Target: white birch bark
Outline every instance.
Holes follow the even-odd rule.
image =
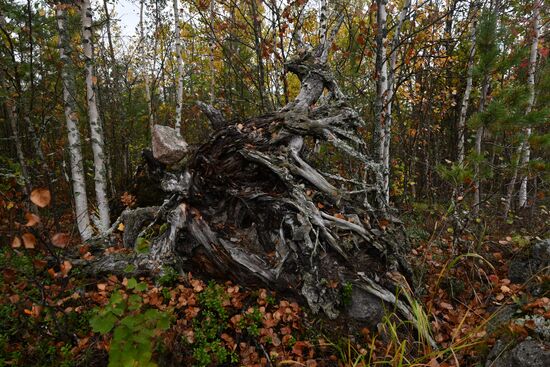
[[[209,57],[210,79],[210,104],[213,105],[215,101],[215,81],[214,58],[214,38],[215,36],[213,32],[212,32],[209,38]],[[215,8],[215,0],[210,0],[210,23],[213,30],[214,28],[214,20],[215,16],[214,12]]]
[[[388,65],[386,52],[387,30],[387,14],[386,10],[387,0],[377,0],[377,23],[378,27],[376,61],[376,73],[377,79],[375,109],[375,143],[377,147],[376,152],[378,162],[382,167],[382,185],[385,201],[389,203],[389,156],[386,156],[386,152],[385,148],[387,139],[389,138],[386,134],[388,130],[386,125],[387,121],[388,82]]]
[[[535,99],[535,75],[537,56],[538,40],[540,36],[539,24],[540,12],[540,2],[536,1],[534,5],[533,14],[533,38],[530,51],[530,55],[528,76],[529,98],[528,105],[526,109],[526,114],[531,113]],[[506,219],[510,210],[520,164],[528,164],[530,156],[530,148],[528,143],[528,139],[531,133],[531,128],[524,129],[524,137],[517,150],[515,159],[514,160],[512,176],[507,188],[507,194],[504,201],[503,215]],[[527,177],[524,177],[521,182],[519,200],[520,207],[525,206],[527,202]]]
[[[476,12],[477,10],[474,2],[472,5],[472,20],[470,24],[470,41],[471,45],[469,55],[467,67],[467,71],[466,86],[462,100],[458,124],[457,125],[458,134],[457,151],[457,162],[459,166],[463,166],[465,155],[465,141],[466,125],[465,127],[467,113],[473,81],[474,60],[476,48]]]
[[[101,234],[104,233],[110,228],[110,218],[109,205],[107,195],[107,181],[104,145],[105,145],[102,126],[99,120],[99,116],[96,98],[96,78],[94,74],[92,43],[92,22],[93,12],[90,0],[82,0],[81,5],[82,39],[82,43],[85,63],[86,77],[86,89],[88,113],[88,117],[91,135],[91,141],[95,171],[94,176],[95,190],[97,203],[99,214],[99,220],[96,224]]]
[[[321,0],[320,7],[319,26],[319,30],[320,44],[323,48],[325,46],[327,34],[327,27],[328,13],[327,0]]]
[[[154,123],[154,119],[152,101],[149,74],[149,69],[148,65],[145,65],[144,79],[146,96],[146,101],[148,108],[149,130],[150,128],[151,133],[153,128]],[[140,40],[139,44],[143,49],[145,46],[145,37],[143,21],[144,11],[144,0],[140,0],[140,18],[139,22],[140,34]]]
[[[528,78],[529,98],[527,110],[527,113],[530,113],[533,107],[535,99],[535,74],[537,61],[538,43],[540,36],[539,22],[540,20],[540,2],[536,1],[534,5],[533,24],[533,39],[531,45],[530,52],[529,65]],[[521,158],[521,166],[524,167],[529,163],[530,157],[530,146],[528,140],[531,134],[531,127],[524,130],[525,137]],[[521,181],[519,196],[519,207],[525,207],[527,204],[527,188],[528,180],[527,176],[524,176]]]
[[[474,191],[474,199],[473,212],[476,217],[479,213],[481,202],[481,181],[480,176],[481,172],[479,163],[475,163],[475,168]],[[481,113],[485,110],[485,106],[487,98],[490,82],[490,77],[487,75],[485,75],[483,80],[481,97],[479,107],[479,112]],[[482,140],[484,132],[484,126],[479,126],[476,132],[475,151],[477,156],[480,157],[482,153]]]
[[[399,14],[395,32],[393,36],[391,46],[389,58],[388,79],[386,107],[386,122],[384,128],[384,140],[383,145],[384,167],[388,174],[384,182],[386,190],[385,193],[386,201],[389,201],[389,173],[390,151],[391,139],[392,113],[392,104],[395,92],[395,79],[398,49],[401,40],[400,38],[402,27],[408,15],[411,1],[409,0],[405,0],[402,8]]]
[[[59,51],[62,64],[62,70],[61,75],[63,86],[63,94],[65,117],[68,134],[68,148],[70,159],[72,181],[76,220],[79,232],[83,240],[88,240],[92,235],[92,229],[88,209],[85,179],[81,149],[81,142],[78,127],[78,114],[75,108],[75,90],[73,68],[71,56],[71,48],[69,39],[66,28],[66,16],[65,7],[68,5],[58,4],[56,10],[57,23],[59,34]]]
[[[177,0],[173,0],[174,16],[175,26],[176,40],[175,44],[176,48],[176,53],[178,69],[177,83],[176,100],[176,108],[175,129],[180,136],[181,134],[181,121],[183,98],[183,76],[184,72],[183,67],[183,61],[181,53],[182,51],[182,45],[180,23],[179,13],[178,2]]]

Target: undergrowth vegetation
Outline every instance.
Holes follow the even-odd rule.
[[[414,316],[413,321],[402,321],[390,308],[382,322],[371,329],[364,327],[358,333],[337,321],[320,321],[296,303],[266,289],[249,289],[230,282],[205,281],[190,274],[180,274],[166,266],[158,278],[107,276],[98,280],[86,277],[63,256],[73,246],[69,234],[55,232],[57,225],[45,215],[29,214],[23,205],[2,202],[3,217],[18,228],[18,235],[8,243],[3,239],[0,256],[2,297],[0,303],[0,366],[174,366],[178,365],[201,366],[235,365],[244,366],[288,365],[307,366],[479,366],[496,339],[503,336],[519,339],[535,335],[535,328],[550,317],[548,278],[537,274],[530,281],[530,286],[512,283],[507,275],[509,259],[520,249],[529,246],[536,233],[521,233],[511,236],[501,235],[488,220],[462,232],[459,239],[451,228],[453,219],[437,209],[426,209],[418,214],[429,220],[420,221],[414,216],[408,216],[408,234],[414,245],[411,258],[417,270],[415,293],[421,296],[423,304],[410,300]],[[517,306],[515,313],[521,322],[503,319],[499,316],[511,305]],[[347,284],[341,289],[344,308],[348,306],[352,286]],[[401,331],[413,328],[419,331],[413,340]],[[91,256],[84,246],[79,250],[83,260]],[[529,293],[534,283],[538,285],[537,295]],[[437,346],[429,345],[430,338],[436,339]],[[106,252],[122,251],[111,246]],[[544,228],[545,223],[539,223],[535,228]]]

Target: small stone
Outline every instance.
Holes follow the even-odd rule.
[[[173,165],[182,159],[185,155],[187,153],[188,147],[187,143],[181,137],[176,130],[168,126],[160,125],[154,125],[152,133],[152,149],[154,158],[167,165]]]

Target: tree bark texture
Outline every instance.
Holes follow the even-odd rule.
[[[61,76],[63,85],[63,96],[66,122],[68,137],[68,150],[70,158],[71,176],[75,209],[75,216],[79,232],[83,240],[87,240],[91,238],[92,234],[92,229],[88,209],[87,197],[80,136],[78,125],[79,124],[75,101],[76,91],[74,79],[74,68],[71,56],[72,51],[70,45],[66,28],[66,13],[65,9],[67,5],[62,4],[58,4],[56,10],[57,23],[59,34],[59,49],[62,66]]]
[[[181,124],[183,97],[183,78],[184,72],[183,67],[182,48],[182,44],[180,24],[179,9],[177,0],[173,0],[174,20],[175,24],[176,48],[176,53],[178,69],[177,80],[176,103],[176,107],[175,128],[179,135],[181,133]]]
[[[387,12],[386,10],[387,0],[377,0],[377,28],[378,26],[376,41],[377,46],[375,70],[376,76],[375,124],[375,130],[374,139],[376,146],[377,158],[382,167],[384,198],[389,203],[389,154],[386,156],[386,144],[389,148],[389,137],[388,133],[390,128],[387,124],[388,122],[387,110],[388,96],[388,61],[386,49],[387,35]]]
[[[154,124],[153,101],[152,99],[151,86],[148,67],[144,72],[144,78],[146,97],[146,101],[148,108],[148,114],[149,128],[151,132]],[[146,40],[145,41],[144,24],[144,4],[145,0],[140,0],[140,18],[139,22],[140,32],[140,44],[144,49]]]
[[[94,164],[94,178],[96,198],[99,214],[99,219],[97,225],[100,232],[108,230],[110,223],[110,217],[109,204],[107,194],[107,173],[105,149],[105,141],[102,126],[99,117],[97,104],[96,91],[97,78],[94,73],[92,42],[92,22],[93,14],[90,0],[82,0],[81,5],[82,37],[83,52],[85,61],[86,79],[86,89],[89,125]]]
[[[531,43],[529,63],[528,79],[529,97],[527,113],[531,112],[535,101],[535,77],[537,60],[538,46],[540,35],[540,29],[539,25],[540,19],[540,0],[536,0],[534,4],[533,19],[533,38]],[[530,151],[529,138],[531,134],[531,128],[527,128],[524,132],[525,136],[523,144],[521,159],[521,166],[524,167],[528,165],[530,158]],[[528,177],[524,175],[521,180],[519,195],[519,207],[522,208],[527,206],[527,189]]]
[[[517,150],[514,160],[512,177],[508,185],[506,196],[504,202],[504,207],[503,214],[506,219],[511,208],[515,188],[520,166],[528,163],[530,156],[530,149],[528,140],[531,133],[531,128],[526,128],[523,132],[522,140]],[[538,40],[540,36],[539,22],[540,14],[540,1],[534,2],[533,17],[533,39],[531,45],[530,52],[528,78],[529,96],[528,105],[526,109],[526,114],[531,113],[535,100],[535,77],[538,47]],[[527,177],[523,177],[520,185],[519,202],[521,208],[527,204]]]
[[[457,154],[457,162],[459,166],[463,166],[465,155],[465,144],[466,124],[466,120],[471,92],[473,83],[474,60],[476,48],[476,34],[477,28],[476,24],[477,12],[476,4],[472,2],[472,9],[470,28],[470,50],[467,64],[466,85],[461,104],[461,106],[457,128],[458,135]]]

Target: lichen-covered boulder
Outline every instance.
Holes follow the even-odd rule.
[[[550,239],[546,239],[537,242],[520,253],[516,258],[512,260],[509,266],[509,279],[515,283],[522,284],[526,282],[534,275],[542,271],[547,273],[550,272]]]
[[[188,150],[188,146],[181,136],[176,130],[168,126],[160,125],[154,125],[152,133],[152,149],[154,158],[167,165],[172,165],[180,161],[184,157]]]
[[[520,343],[511,349],[507,350],[507,343],[500,340],[496,343],[493,349],[488,356],[485,366],[498,367],[545,367],[550,366],[550,346],[546,343],[529,339]]]

